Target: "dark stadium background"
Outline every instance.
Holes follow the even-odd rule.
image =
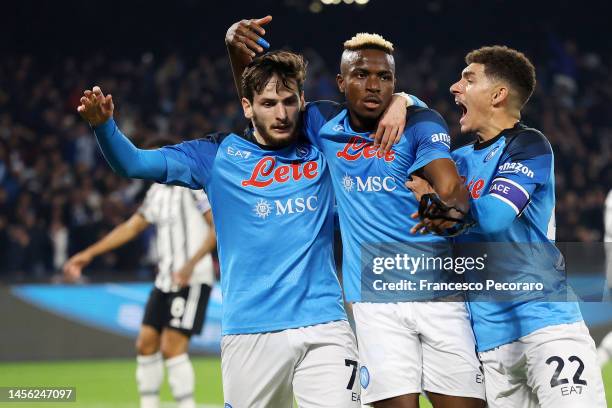
[[[462,56],[471,49],[486,44],[505,44],[523,50],[538,66],[538,89],[525,112],[525,122],[542,129],[553,143],[556,155],[558,241],[602,241],[602,207],[612,179],[610,157],[612,146],[612,56],[606,19],[612,9],[606,2],[580,2],[472,1],[443,1],[401,2],[374,0],[363,6],[354,4],[324,5],[318,14],[309,10],[310,0],[239,2],[208,2],[180,0],[172,2],[110,1],[99,3],[70,1],[50,2],[25,1],[5,3],[0,38],[0,257],[0,277],[47,277],[57,270],[59,262],[53,263],[53,234],[68,232],[68,253],[81,249],[135,210],[143,189],[112,174],[96,148],[87,126],[74,111],[83,88],[99,84],[116,98],[118,119],[138,143],[164,131],[182,138],[196,138],[211,130],[241,130],[245,122],[234,94],[223,39],[228,25],[241,18],[274,15],[267,36],[273,47],[287,47],[304,52],[310,63],[306,91],[307,99],[339,99],[334,80],[342,42],[358,31],[379,31],[397,45],[397,88],[416,94],[443,114],[456,137],[458,112],[447,91],[463,66]],[[97,261],[97,266],[110,270],[138,269],[143,242],[137,242]]]
[[[114,176],[100,154],[88,127],[75,112],[82,90],[97,84],[114,95],[118,122],[138,145],[160,133],[193,139],[213,130],[238,131],[246,125],[235,95],[223,40],[226,29],[238,19],[273,15],[266,38],[274,48],[287,47],[304,53],[309,62],[306,99],[340,99],[334,81],[343,42],[359,31],[379,32],[396,45],[397,89],[417,95],[445,117],[458,144],[458,112],[447,90],[458,77],[465,53],[482,45],[504,44],[524,51],[536,64],[539,85],[525,112],[524,121],[542,130],[553,144],[556,159],[558,242],[601,242],[603,238],[603,204],[612,183],[612,30],[609,25],[612,3],[601,1],[463,1],[441,0],[407,1],[371,0],[366,4],[321,4],[319,0],[201,1],[39,1],[27,0],[3,2],[0,15],[0,268],[0,322],[10,321],[17,333],[12,340],[13,347],[28,335],[22,318],[5,313],[9,307],[36,321],[45,321],[44,316],[22,308],[10,294],[14,284],[60,282],[58,272],[66,257],[92,243],[135,211],[148,185]],[[141,239],[94,262],[85,274],[93,281],[146,281],[152,278],[152,265],[146,254],[150,232]],[[50,353],[13,355],[5,346],[1,359],[61,358],[70,348],[63,344]],[[118,355],[132,356],[131,342],[108,336],[103,356],[126,345]],[[82,333],[75,323],[65,321],[58,326],[67,333]],[[596,328],[599,339],[611,324]],[[51,336],[60,344],[62,337],[56,331]],[[34,341],[28,350],[41,346]]]

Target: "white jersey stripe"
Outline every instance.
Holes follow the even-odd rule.
[[[200,285],[196,284],[190,286],[188,297],[186,303],[185,311],[182,318],[181,323],[181,327],[185,329],[192,329],[193,327],[200,295],[201,289]]]
[[[182,264],[186,263],[189,259],[189,235],[187,227],[186,213],[185,206],[185,195],[189,193],[185,190],[181,190],[179,207],[180,207],[180,223],[181,230],[180,232],[183,243],[182,247],[183,259]]]
[[[183,187],[153,184],[150,188],[142,205],[139,210],[148,222],[156,226],[157,230],[154,246],[157,252],[158,272],[155,283],[156,287],[164,292],[177,291],[179,286],[173,284],[172,274],[183,266],[188,260],[200,247],[206,238],[209,228],[202,213],[211,209],[204,191],[192,191]],[[206,255],[201,261],[197,263],[190,284],[201,283],[212,285],[214,280],[212,260],[211,255]]]

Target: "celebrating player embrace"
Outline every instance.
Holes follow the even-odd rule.
[[[345,42],[336,84],[347,99],[345,104],[323,101],[308,103],[303,113],[304,132],[311,144],[321,150],[328,162],[337,200],[343,247],[343,281],[346,300],[353,303],[361,367],[362,402],[379,407],[417,408],[420,393],[425,391],[436,408],[468,408],[484,406],[484,388],[467,309],[460,291],[431,291],[402,298],[394,293],[379,294],[362,288],[372,273],[362,263],[380,248],[395,248],[419,256],[450,256],[450,242],[439,236],[413,236],[409,231],[415,223],[407,215],[419,205],[404,183],[410,174],[418,173],[431,182],[436,192],[452,207],[448,214],[461,218],[468,208],[468,196],[450,155],[450,139],[446,124],[437,112],[423,107],[410,107],[406,128],[383,136],[380,150],[376,146],[376,127],[391,104],[395,85],[395,63],[392,44],[379,35],[361,33]],[[261,50],[256,44],[261,31],[257,20],[244,20],[231,26],[226,37],[235,77],[239,77],[252,52]],[[412,276],[406,274],[401,278],[452,283],[459,276],[439,268],[419,268]],[[410,103],[419,101],[409,96]]]
[[[299,113],[303,105],[304,62],[301,56],[282,51],[266,54],[255,59],[241,77],[242,104],[245,116],[252,122],[244,134],[213,134],[205,138],[153,150],[138,150],[120,131],[113,119],[113,99],[98,88],[86,92],[77,111],[93,126],[100,146],[109,164],[118,174],[197,189],[205,189],[210,201],[217,233],[223,300],[222,329],[222,374],[226,407],[290,407],[294,396],[302,407],[358,407],[360,403],[357,356],[354,336],[347,322],[333,258],[334,207],[332,186],[326,163],[319,149],[306,143],[299,143]],[[400,124],[405,120],[405,103]]]

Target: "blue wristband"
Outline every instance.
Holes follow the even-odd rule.
[[[260,37],[259,37],[257,41],[256,40],[257,44],[258,44],[264,48],[267,49],[270,47],[270,44],[264,39]]]

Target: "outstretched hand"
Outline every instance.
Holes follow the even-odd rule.
[[[246,64],[250,63],[257,53],[261,53],[270,46],[262,37],[266,32],[263,27],[272,21],[272,16],[269,15],[259,19],[254,19],[242,20],[232,25],[228,30],[225,37],[225,42],[227,47],[238,52],[245,61]]]
[[[80,100],[80,104],[77,109],[78,113],[93,126],[97,126],[102,124],[109,120],[113,116],[114,108],[112,97],[113,96],[109,94],[105,96],[102,92],[100,86],[94,86],[92,90],[85,90]]]

